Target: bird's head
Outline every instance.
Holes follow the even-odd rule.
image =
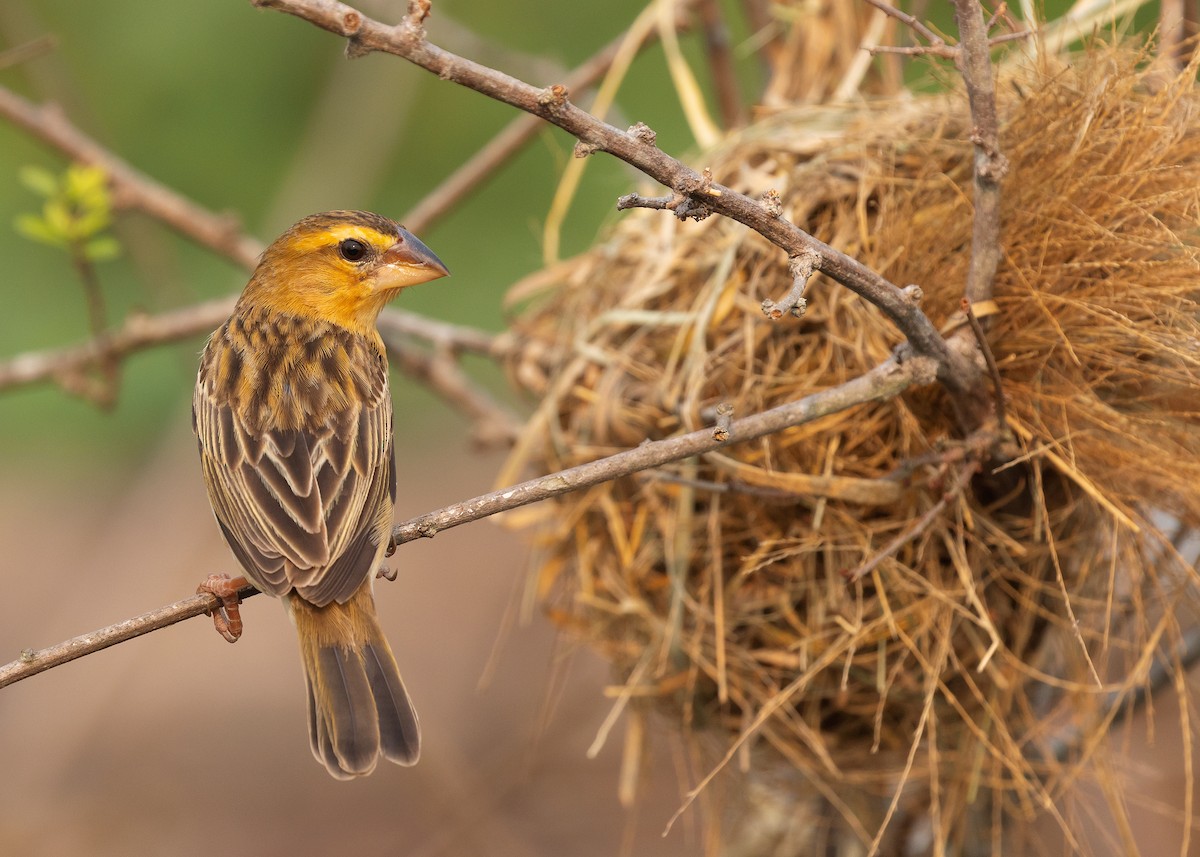
[[[428,247],[396,223],[377,214],[355,211],[333,211],[305,217],[280,236],[264,253],[242,297],[242,304],[265,305],[301,317],[316,317],[357,331],[371,330],[382,307],[402,289],[448,275],[448,269]]]

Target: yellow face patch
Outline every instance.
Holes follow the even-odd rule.
[[[377,248],[381,252],[394,244],[398,240],[395,234],[386,234],[361,224],[351,223],[336,225],[318,232],[297,237],[289,245],[289,251],[301,254],[313,253],[328,247],[334,247],[342,241],[351,238]]]

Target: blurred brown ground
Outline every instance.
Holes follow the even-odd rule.
[[[615,799],[622,730],[618,727],[596,761],[585,757],[610,704],[601,695],[608,671],[591,653],[577,652],[563,673],[561,660],[571,649],[541,617],[501,634],[525,572],[519,539],[485,521],[404,548],[391,560],[401,576],[376,588],[380,612],[422,720],[425,743],[417,768],[382,765],[368,778],[346,783],[331,780],[308,750],[302,681],[292,630],[278,602],[259,596],[243,607],[248,630],[234,647],[220,640],[207,619],[191,620],[0,690],[0,855],[316,855],[613,855],[621,853],[672,855],[702,850],[686,823],[664,840],[659,833],[679,802],[676,776],[667,750],[659,751],[639,811],[627,814]],[[0,534],[5,544],[0,570],[6,597],[0,610],[0,660],[7,661],[25,647],[42,647],[185,597],[208,572],[234,572],[234,564],[210,516],[187,423],[181,420],[160,448],[147,450],[144,468],[122,485],[49,483],[13,464],[0,488]],[[400,430],[400,520],[488,490],[499,459],[404,435]],[[479,687],[495,648],[495,675]]]

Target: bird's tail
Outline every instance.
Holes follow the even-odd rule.
[[[292,594],[288,599],[289,610],[298,633],[308,693],[308,716],[312,751],[335,778],[348,779],[372,772],[379,756],[405,766],[416,763],[420,747],[420,724],[376,615],[370,583],[366,582],[345,604],[332,603],[319,608]]]

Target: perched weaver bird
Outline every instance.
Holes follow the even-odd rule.
[[[298,634],[307,687],[311,750],[335,778],[345,779],[372,772],[380,755],[404,766],[417,762],[420,744],[419,723],[376,614],[371,585],[380,561],[393,547],[390,539],[396,483],[387,357],[375,324],[380,311],[401,289],[447,275],[447,268],[425,245],[393,221],[368,212],[336,211],[305,217],[265,250],[230,319],[212,334],[203,352],[193,402],[193,423],[210,500],[222,533],[255,589],[283,598]],[[220,591],[212,579],[200,589]]]

